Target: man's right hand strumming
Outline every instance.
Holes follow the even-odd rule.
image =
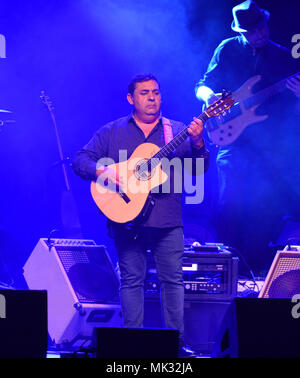
[[[103,186],[111,190],[115,191],[121,189],[124,185],[124,183],[122,179],[117,173],[115,170],[107,166],[101,166],[96,170],[97,182]]]

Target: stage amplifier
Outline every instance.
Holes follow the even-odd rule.
[[[212,248],[201,249],[197,251],[191,249],[184,252],[183,265],[183,279],[184,283],[185,299],[194,300],[229,300],[237,296],[238,269],[238,258],[233,256],[232,253],[224,249]],[[145,297],[151,299],[159,296],[160,288],[153,256],[148,252],[148,266],[145,284]]]
[[[107,249],[104,245],[97,245],[93,240],[75,239],[54,239],[40,238],[24,266],[24,277],[30,290],[46,290],[48,298],[48,331],[53,343],[67,349],[77,348],[92,339],[93,327],[118,327],[122,325],[122,315],[119,300],[119,278],[111,262]]]

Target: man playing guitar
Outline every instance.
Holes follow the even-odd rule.
[[[104,204],[103,212],[109,211],[108,207],[116,202],[129,211],[115,210],[110,217],[114,220],[109,220],[109,226],[114,237],[120,271],[120,297],[125,327],[143,327],[143,310],[144,290],[143,286],[146,272],[146,251],[150,248],[155,260],[158,276],[161,286],[161,298],[165,324],[166,328],[174,328],[179,330],[181,345],[181,352],[184,353],[183,338],[183,328],[184,290],[182,276],[182,261],[184,249],[183,228],[181,216],[181,193],[177,193],[171,188],[170,192],[165,193],[158,190],[152,196],[154,203],[149,214],[138,222],[130,223],[123,221],[132,209],[131,205],[132,199],[129,186],[129,192],[124,191],[124,178],[110,165],[104,164],[103,157],[119,163],[119,150],[125,150],[129,158],[140,146],[154,145],[158,149],[165,145],[163,121],[161,114],[161,95],[159,81],[152,75],[137,75],[129,85],[127,99],[133,110],[132,114],[109,123],[99,129],[88,143],[77,154],[73,162],[73,167],[76,173],[85,179],[92,180],[92,192],[95,200],[99,199],[101,204],[102,193],[97,194],[97,188],[95,182],[116,188],[106,193],[112,199]],[[188,157],[204,159],[205,170],[207,168],[209,155],[202,138],[203,128],[202,120],[195,118],[188,127],[189,136],[176,149],[173,154],[180,158]],[[186,127],[180,122],[170,120],[174,138]],[[170,181],[174,179],[171,172]]]

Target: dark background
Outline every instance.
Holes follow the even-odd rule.
[[[168,0],[77,0],[25,1],[3,0],[0,5],[0,33],[6,37],[6,59],[0,59],[0,109],[10,110],[15,123],[2,128],[0,132],[0,175],[1,179],[0,214],[0,281],[18,286],[22,267],[40,238],[47,237],[53,229],[61,230],[59,211],[60,198],[64,182],[60,165],[54,164],[59,160],[58,149],[53,123],[49,112],[40,99],[40,94],[43,89],[52,101],[65,157],[72,157],[90,138],[97,128],[109,121],[130,113],[130,108],[126,100],[127,84],[133,75],[140,72],[151,72],[160,79],[162,90],[164,115],[188,123],[193,116],[201,114],[201,105],[194,96],[194,86],[204,73],[214,50],[221,40],[235,35],[230,28],[232,17],[231,8],[241,1]],[[205,199],[201,205],[188,205],[184,207],[185,235],[197,238],[201,241],[215,241],[214,225],[215,205],[218,186],[214,163],[215,149],[210,145],[212,156],[211,167],[205,177]],[[98,243],[106,245],[111,256],[115,259],[112,243],[107,234],[104,217],[100,216],[89,194],[89,183],[79,179],[69,168],[68,173],[78,208],[83,237],[93,239]],[[270,24],[271,36],[274,41],[290,48],[292,35],[300,33],[299,18],[299,0],[278,3],[271,0],[261,0],[257,3],[271,12]],[[52,234],[58,237],[63,235],[60,230]]]

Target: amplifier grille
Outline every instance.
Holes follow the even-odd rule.
[[[259,297],[270,298],[291,298],[295,294],[300,294],[300,253],[298,252],[278,251],[274,259],[264,284],[259,296]]]
[[[106,248],[103,246],[73,246],[59,245],[55,247],[58,256],[62,264],[79,301],[83,303],[119,303],[119,282],[115,272],[107,255]]]

